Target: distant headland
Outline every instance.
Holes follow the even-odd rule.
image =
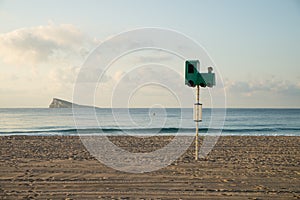
[[[70,108],[74,107],[79,108],[97,108],[99,107],[89,106],[77,104],[64,100],[57,98],[53,98],[53,99],[50,105],[49,104],[49,108]]]

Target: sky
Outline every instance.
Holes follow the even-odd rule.
[[[193,39],[206,50],[218,69],[223,80],[227,107],[240,108],[300,108],[300,2],[296,0],[259,0],[247,1],[243,0],[213,1],[189,0],[185,1],[173,0],[157,0],[143,1],[127,0],[91,1],[67,0],[63,1],[55,0],[0,1],[0,108],[37,107],[48,107],[53,97],[72,100],[75,82],[83,64],[99,44],[114,35],[134,29],[146,27],[155,27],[172,30],[182,33]],[[182,80],[169,78],[170,82],[176,86],[173,91],[156,85],[140,87],[131,87],[131,96],[124,105],[120,100],[129,82],[135,83],[135,78],[146,76],[150,80],[163,75],[159,67],[145,68],[135,71],[135,76],[129,74],[128,70],[125,66],[146,64],[148,58],[168,65],[165,52],[144,51],[122,58],[116,65],[123,66],[110,71],[105,81],[99,83],[102,88],[100,97],[95,98],[96,105],[102,107],[108,107],[112,106],[110,99],[101,98],[113,91],[118,98],[113,106],[120,107],[128,105],[132,107],[150,107],[154,105],[162,105],[166,107],[191,107],[195,97],[191,93],[192,89],[185,86]],[[187,100],[178,104],[175,95],[181,91],[186,92]],[[209,107],[209,95],[203,90],[203,102]],[[182,63],[171,58],[170,64],[180,68]],[[114,91],[115,86],[121,83],[122,87]]]

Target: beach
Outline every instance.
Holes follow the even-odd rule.
[[[300,199],[300,137],[286,136],[224,136],[220,137],[215,147],[205,159],[194,160],[194,148],[192,144],[188,151],[169,166],[153,172],[136,174],[118,171],[104,165],[89,154],[77,136],[1,136],[0,141],[1,148],[0,165],[0,199],[151,199],[279,199]],[[144,139],[136,137],[115,136],[109,138],[114,143],[129,151],[136,152],[152,151],[165,145],[171,140],[172,136],[156,136]],[[133,144],[142,144],[140,140],[146,140],[143,146]]]

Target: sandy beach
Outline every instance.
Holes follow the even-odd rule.
[[[0,161],[0,199],[151,199],[278,199],[300,199],[300,137],[234,136],[225,136],[220,138],[217,144],[206,159],[195,161],[193,157],[193,145],[189,150],[170,166],[150,173],[134,174],[117,171],[106,166],[91,156],[82,144],[79,138],[75,136],[1,136],[0,141],[1,150]],[[119,137],[109,137],[115,143],[130,151],[137,152],[152,151],[154,147],[159,148],[167,143],[173,138],[167,136],[153,137],[141,145],[140,139],[132,137]]]

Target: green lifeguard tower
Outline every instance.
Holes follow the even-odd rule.
[[[194,117],[193,117],[196,124],[196,128],[195,149],[195,160],[198,160],[198,133],[199,129],[198,126],[198,122],[202,122],[202,105],[199,101],[199,93],[200,87],[210,87],[210,88],[216,85],[215,78],[215,73],[213,73],[213,69],[212,67],[208,67],[208,72],[206,73],[200,73],[200,64],[199,60],[189,60],[185,61],[185,85],[189,86],[190,87],[196,87],[196,102],[194,105]]]

